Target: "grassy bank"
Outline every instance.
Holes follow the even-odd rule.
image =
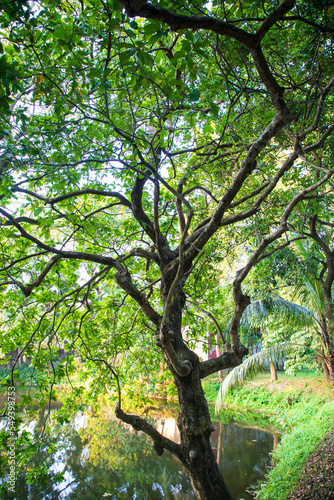
[[[296,378],[280,374],[278,382],[270,382],[267,375],[261,376],[255,380],[235,389],[226,399],[226,404],[233,408],[246,408],[269,413],[272,423],[285,431],[280,443],[275,452],[273,459],[273,468],[269,473],[267,483],[259,490],[257,498],[261,500],[286,500],[289,494],[297,484],[307,460],[315,451],[321,442],[334,428],[334,389],[320,377],[314,374],[301,372]],[[214,402],[219,387],[218,380],[214,378],[205,383],[205,390],[209,401]]]

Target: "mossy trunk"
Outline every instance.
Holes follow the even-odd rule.
[[[214,430],[209,413],[208,406],[203,391],[199,374],[199,361],[197,356],[192,353],[192,359],[193,369],[187,377],[175,377],[175,381],[178,392],[180,410],[177,423],[180,431],[183,460],[196,496],[200,500],[232,500],[232,497],[224,481],[210,443],[210,435]]]
[[[182,286],[178,285],[174,291],[169,306],[169,319],[168,330],[172,332],[171,343],[177,359],[181,363],[191,363],[191,371],[186,375],[181,375],[178,371],[176,366],[167,347],[163,345],[165,359],[173,375],[178,394],[179,406],[179,414],[177,422],[180,434],[181,444],[181,452],[179,457],[186,469],[196,496],[197,500],[232,500],[232,497],[224,481],[210,443],[210,436],[214,429],[210,416],[207,403],[202,386],[200,374],[200,361],[198,356],[187,347],[182,337],[182,313],[185,303],[185,296]],[[162,272],[163,276],[161,287],[162,296],[165,306],[174,276],[173,272]]]

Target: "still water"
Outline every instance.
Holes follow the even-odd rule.
[[[97,415],[87,411],[79,414],[68,424],[53,428],[53,437],[31,461],[40,468],[39,481],[29,479],[29,463],[25,468],[25,472],[18,478],[15,496],[9,495],[3,499],[30,500],[62,499],[77,500],[159,500],[188,500],[194,497],[186,472],[178,460],[166,451],[161,458],[154,453],[149,438],[114,419],[110,411],[106,410]],[[212,434],[212,445],[226,482],[235,500],[248,500],[253,498],[247,491],[253,485],[262,479],[269,465],[271,452],[277,441],[277,435],[263,429],[233,422],[224,423],[214,422],[215,430]],[[179,437],[175,419],[168,414],[155,412],[149,418],[154,419],[157,429],[171,439],[178,441]],[[31,434],[38,434],[44,424],[45,412],[39,412],[36,419],[24,422],[23,429]]]

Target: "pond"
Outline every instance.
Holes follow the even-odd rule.
[[[148,438],[115,419],[110,410],[103,410],[98,415],[88,411],[79,413],[69,424],[53,427],[53,437],[32,460],[32,464],[39,466],[40,474],[38,482],[29,480],[29,465],[18,479],[16,485],[16,500],[44,500],[48,499],[91,500],[101,500],[106,498],[110,500],[186,500],[195,498],[186,473],[181,463],[166,451],[160,458],[155,453]],[[247,425],[232,421],[225,423],[217,421],[214,424],[215,430],[211,437],[213,448],[227,484],[235,500],[248,500],[253,498],[246,490],[264,477],[270,462],[271,453],[278,439],[276,434],[252,425]],[[166,410],[162,415],[156,409],[149,413],[149,418],[154,419],[157,429],[171,439],[178,441],[179,437],[175,419]],[[25,420],[22,427],[31,434],[38,434],[44,424],[46,410],[37,412],[35,420]],[[53,414],[61,404],[53,403]],[[4,500],[13,499],[14,495],[10,494]]]

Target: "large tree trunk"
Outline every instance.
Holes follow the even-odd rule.
[[[180,409],[178,420],[178,426],[180,431],[183,462],[187,470],[195,493],[198,499],[203,500],[231,500],[232,497],[224,481],[210,443],[210,436],[214,429],[211,421],[207,404],[202,387],[201,382],[199,368],[199,358],[191,351],[193,368],[187,377],[183,377],[175,376],[175,381],[178,392]]]
[[[234,367],[241,363],[242,356],[248,352],[240,343],[229,351],[223,353],[220,357],[201,362],[196,354],[188,348],[182,338],[182,311],[185,304],[185,296],[181,279],[176,285],[174,279],[176,270],[167,265],[162,271],[161,292],[165,308],[163,316],[157,322],[157,344],[162,350],[166,362],[173,375],[178,394],[179,406],[179,414],[177,422],[182,443],[178,444],[165,437],[143,418],[137,415],[125,414],[119,405],[115,412],[117,417],[130,424],[134,429],[143,431],[152,438],[155,451],[160,456],[166,449],[174,454],[183,464],[187,471],[197,499],[202,500],[232,500],[232,497],[224,481],[210,443],[210,436],[214,429],[200,379],[223,368]]]
[[[198,356],[186,346],[182,338],[182,311],[185,304],[185,296],[182,286],[178,285],[174,291],[172,299],[169,303],[168,332],[163,330],[163,324],[159,335],[166,361],[173,375],[178,394],[179,406],[179,414],[177,422],[181,440],[179,457],[186,468],[196,496],[199,500],[232,500],[232,497],[224,481],[210,443],[210,436],[214,429],[210,416],[206,399],[203,390],[201,380],[200,361]],[[161,289],[165,307],[169,300],[167,298],[171,282],[170,277],[166,274],[163,279]],[[186,363],[192,368],[181,374],[180,366]]]

